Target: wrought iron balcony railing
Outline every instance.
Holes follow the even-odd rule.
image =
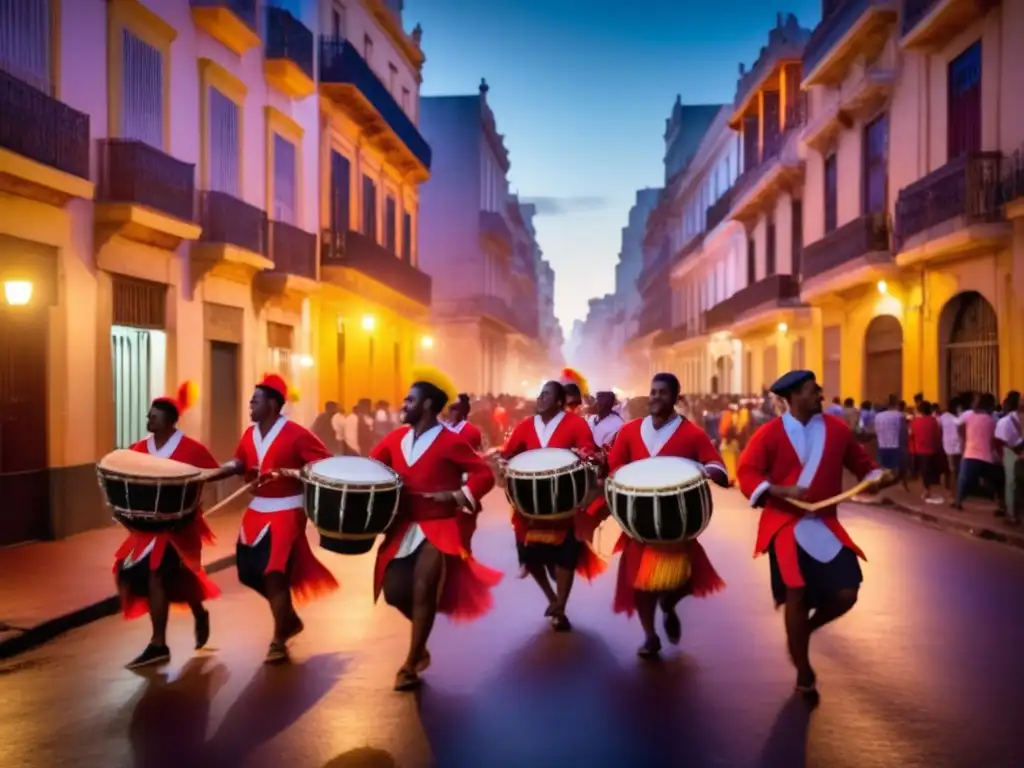
[[[203,229],[200,240],[206,243],[220,243],[232,245],[267,257],[267,216],[264,211],[226,193],[206,190],[199,193],[199,221]]]
[[[274,271],[313,280],[317,280],[317,238],[315,233],[308,232],[291,224],[274,220],[269,221],[271,257],[274,263]]]
[[[195,221],[195,164],[186,163],[140,141],[123,139],[104,139],[99,142],[99,184],[97,199],[104,202],[141,205],[185,221]]]
[[[705,311],[705,328],[716,329],[729,326],[738,318],[748,311],[766,304],[778,303],[799,299],[799,283],[793,275],[774,274],[747,286],[723,301]]]
[[[834,269],[869,253],[886,252],[890,251],[890,227],[888,217],[885,213],[870,213],[861,216],[839,227],[822,238],[804,247],[801,262],[804,279],[809,279]]]
[[[325,267],[336,266],[347,267],[389,287],[417,303],[427,306],[431,304],[432,280],[430,276],[400,258],[362,233],[351,230],[344,232],[324,230],[322,234],[321,251],[321,265]]]
[[[312,31],[285,9],[268,5],[266,12],[267,19],[265,53],[266,59],[283,59],[291,61],[301,69],[310,79],[314,79],[314,36]]]

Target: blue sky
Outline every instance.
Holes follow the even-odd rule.
[[[553,213],[537,219],[539,243],[556,270],[556,311],[567,333],[575,319],[585,317],[588,299],[612,291],[620,237],[636,188],[661,185],[664,121],[678,92],[685,103],[726,103],[733,99],[740,61],[752,65],[779,11],[794,13],[804,27],[813,27],[820,15],[820,0],[721,0],[641,0],[631,3],[592,0],[406,0],[404,16],[407,29],[421,23],[426,60],[422,95],[473,93],[484,76],[491,87],[487,96],[510,151],[512,189],[527,197],[551,198]]]

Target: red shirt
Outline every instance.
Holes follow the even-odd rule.
[[[932,455],[941,452],[942,446],[941,426],[934,416],[918,415],[910,422],[911,435],[910,446],[913,453],[920,455]]]

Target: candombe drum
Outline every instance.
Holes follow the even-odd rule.
[[[571,517],[583,503],[596,480],[593,471],[571,450],[552,448],[542,448],[523,452],[510,459],[504,472],[506,484],[505,489],[508,500],[524,517],[539,520],[556,520]]]
[[[605,481],[605,496],[609,510],[624,532],[635,540],[645,544],[676,543],[697,538],[707,527],[712,516],[713,506],[710,484],[700,464],[686,459],[674,457],[654,457],[624,465]]]
[[[350,555],[364,554],[372,549],[376,538],[387,530],[397,513],[402,485],[400,477],[389,467],[374,459],[355,456],[337,456],[310,463],[303,468],[301,475],[304,485],[304,511],[320,533],[322,548],[335,553]]]
[[[188,524],[195,516],[201,501],[204,482],[200,478],[203,471],[191,465],[131,450],[122,449],[106,454],[97,465],[97,473],[101,489],[115,519],[129,529],[141,532],[162,532],[178,530]]]

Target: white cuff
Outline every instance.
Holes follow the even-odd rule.
[[[713,463],[704,464],[703,467],[706,472],[713,470],[720,472],[728,479],[728,472],[724,465],[720,464],[716,462],[711,462]]]
[[[463,485],[460,489],[462,493],[470,503],[470,509],[464,509],[462,510],[468,514],[473,514],[478,505],[474,496],[467,485]]]
[[[771,483],[766,480],[759,484],[749,498],[750,507],[758,507],[761,497],[771,488]]]
[[[868,481],[873,482],[879,480],[883,477],[884,470],[880,469],[875,469],[867,474],[864,478],[864,481]]]

